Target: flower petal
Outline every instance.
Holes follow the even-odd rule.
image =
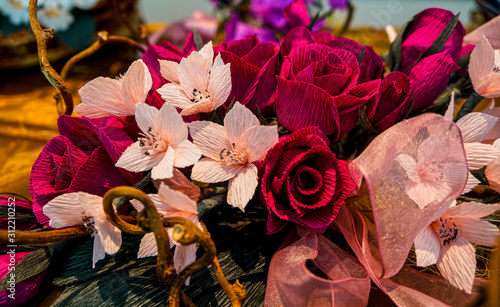
[[[192,143],[186,139],[186,140],[171,146],[175,149],[175,153],[174,166],[179,167],[181,168],[190,166],[196,163],[202,156],[202,152]]]
[[[208,89],[209,73],[203,66],[198,63],[193,61],[186,58],[183,58],[180,63],[179,70],[179,78],[180,84],[186,93],[188,95],[192,95],[194,89],[196,89],[204,94],[203,92]]]
[[[161,74],[167,81],[175,83],[179,83],[178,77],[179,63],[173,61],[165,60],[159,60],[160,68],[160,72]]]
[[[176,153],[174,148],[170,145],[160,161],[154,166],[153,167],[151,173],[151,178],[154,179],[162,179],[169,178],[173,176],[173,172],[175,157]]]
[[[188,135],[188,130],[187,126],[183,120],[182,117],[172,105],[166,103],[160,108],[159,115],[157,121],[157,130],[161,137],[165,142],[172,143],[180,142],[187,139]]]
[[[153,232],[149,232],[151,233],[146,233],[141,240],[140,246],[138,251],[137,258],[141,258],[157,256],[158,254],[157,246],[154,234]]]
[[[174,83],[169,83],[164,85],[160,88],[157,91],[165,102],[174,106],[181,109],[184,109],[194,104],[188,98],[186,93],[182,87],[178,84]]]
[[[172,207],[180,211],[184,211],[193,213],[198,214],[196,202],[189,198],[186,194],[173,190],[166,185],[162,183],[158,191],[158,196],[160,200]]]
[[[103,244],[102,244],[100,236],[96,236],[94,237],[93,248],[92,267],[93,268],[95,268],[95,264],[100,260],[104,259],[105,257],[105,253]]]
[[[189,130],[194,143],[201,151],[204,155],[214,160],[220,159],[220,154],[222,149],[226,149],[230,150],[232,148],[227,135],[226,129],[222,126],[209,121],[195,121],[188,124]]]
[[[243,169],[233,178],[229,181],[227,201],[229,205],[239,208],[243,211],[248,203],[252,198],[254,194],[258,184],[258,172],[257,168],[254,164],[250,164]]]
[[[422,267],[426,267],[435,264],[438,260],[440,252],[440,242],[438,237],[436,233],[431,226],[427,226],[418,234],[414,241],[417,261],[417,266]]]
[[[494,213],[498,210],[500,210],[500,205],[489,205],[476,202],[467,202],[460,205],[451,207],[447,210],[446,215],[455,218],[459,217],[464,218],[481,218],[490,215]]]
[[[43,208],[43,212],[46,216],[50,218],[49,226],[55,228],[60,228],[79,225],[83,225],[82,216],[82,211],[84,211],[80,206],[78,200],[78,193],[69,193],[67,194],[63,194],[55,198],[46,204]]]
[[[495,65],[495,58],[494,51],[492,47],[487,38],[483,36],[476,46],[472,52],[470,57],[469,70],[469,75],[475,90],[478,91],[480,84],[481,80],[492,72]]]
[[[115,165],[116,167],[120,167],[125,169],[129,171],[137,172],[149,170],[159,163],[164,156],[166,152],[152,151],[147,155],[145,154],[146,150],[140,146],[140,142],[135,142],[124,151],[120,158]]]
[[[145,133],[152,127],[157,132],[157,121],[159,113],[159,110],[154,107],[148,105],[144,103],[138,103],[136,106],[135,116],[138,127]]]
[[[212,110],[216,109],[225,103],[231,92],[232,87],[231,78],[231,74],[230,65],[229,63],[225,65],[219,66],[213,68],[210,74],[210,79],[208,85],[208,90],[212,99]]]
[[[479,179],[478,181],[469,171],[467,183],[462,193],[463,194],[470,192],[475,187],[480,183]]]
[[[479,112],[474,112],[466,115],[457,121],[457,125],[458,125],[461,131],[463,140],[464,143],[479,142],[483,141],[485,137],[492,129],[495,125],[499,119],[493,116]]]
[[[279,138],[277,126],[253,126],[246,130],[241,137],[239,146],[246,149],[247,154],[248,154],[247,158],[249,163],[264,159],[265,156],[269,149],[277,143]]]
[[[454,218],[459,230],[461,235],[470,242],[472,243],[491,247],[496,245],[499,238],[500,232],[497,226],[487,221],[477,219],[475,218],[462,217],[458,218]],[[496,207],[500,210],[500,205]]]
[[[446,112],[444,116],[447,120],[453,121],[455,105],[455,101],[454,97],[455,93],[453,91],[452,94],[450,102]]]
[[[191,264],[196,261],[196,244],[190,244],[186,246],[182,245],[176,245],[174,255],[174,266],[178,275],[179,273]],[[185,283],[186,286],[189,285],[190,278],[188,278]]]
[[[476,90],[478,93],[486,98],[494,98],[500,96],[500,74],[498,73],[493,73],[489,75],[482,78]]]
[[[492,145],[475,142],[473,143],[465,143],[464,146],[466,153],[468,166],[469,170],[476,170],[481,168],[489,163],[493,160],[500,156],[500,152],[497,151]]]
[[[134,110],[136,104],[145,102],[146,97],[148,93],[152,86],[152,79],[148,69],[146,65],[142,60],[134,61],[128,70],[123,79],[122,86],[122,95],[124,100],[127,104],[130,110]]]
[[[79,91],[82,103],[75,107],[75,112],[83,116],[90,118],[97,118],[111,116],[126,116],[135,114],[135,109],[130,109],[129,107],[122,97],[121,90],[122,86],[119,80],[102,77],[98,77],[84,85]]]
[[[233,107],[226,115],[224,122],[224,126],[227,132],[228,138],[231,143],[238,143],[239,139],[247,129],[253,126],[257,126],[260,124],[258,119],[249,109],[242,105],[238,102],[236,102]]]
[[[442,247],[442,250],[440,258],[437,263],[440,272],[444,277],[450,281],[450,283],[460,289],[465,291],[470,294],[472,291],[472,286],[474,278],[476,263],[475,249],[466,239],[459,235],[458,235],[456,239],[447,245]]]
[[[200,160],[193,166],[191,178],[195,180],[203,182],[210,183],[222,182],[230,179],[236,176],[243,166],[239,165],[225,165],[218,161],[213,160],[209,158],[204,158]]]
[[[405,154],[401,154],[396,157],[395,161],[399,163],[401,167],[405,170],[406,174],[410,180],[416,183],[420,182],[420,178],[417,172],[416,165],[417,165],[415,160],[411,157]]]
[[[489,184],[491,188],[492,188],[498,192],[500,192],[500,158],[497,158],[489,163],[486,168],[485,173],[486,176]]]

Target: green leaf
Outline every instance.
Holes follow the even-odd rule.
[[[359,64],[361,64],[363,57],[366,47],[366,45],[365,45],[360,53],[357,58],[358,65]]]
[[[201,50],[203,48],[204,44],[202,39],[199,33],[196,29],[195,27],[192,27],[193,36],[195,43],[197,51]]]
[[[385,58],[386,64],[390,71],[400,71],[402,63],[402,54],[401,49],[402,43],[407,33],[411,26],[417,19],[414,17],[404,24],[398,33],[395,39],[392,43],[389,50],[388,54]]]
[[[454,16],[454,17],[445,27],[434,41],[433,43],[426,52],[422,58],[428,57],[428,56],[439,53],[442,49],[452,34],[455,27],[458,22],[460,14],[460,12]]]
[[[85,11],[75,10],[74,13],[75,20],[68,30],[60,32],[56,32],[56,37],[69,47],[74,49],[80,51],[86,48],[91,45],[94,39],[96,32],[96,25],[92,15],[88,12]]]

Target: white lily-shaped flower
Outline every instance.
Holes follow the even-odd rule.
[[[459,119],[456,123],[460,130],[462,135],[469,170],[477,170],[488,164],[490,162],[500,156],[500,152],[491,145],[481,143],[492,130],[499,120],[497,117],[480,112],[472,112]],[[474,187],[480,183],[473,175],[469,173],[468,181],[463,193],[467,193]],[[454,94],[452,98],[445,116],[445,119],[452,120],[454,109]]]
[[[157,194],[147,194],[153,202],[162,218],[175,217],[183,217],[191,221],[202,230],[198,217],[197,206],[196,202],[183,193],[171,189],[163,183],[161,183]],[[167,232],[170,240],[170,247],[176,246],[174,254],[174,266],[178,274],[186,267],[196,260],[196,244],[183,245],[173,240],[172,236],[173,228],[167,228]],[[151,232],[144,235],[141,241],[138,253],[138,258],[158,256],[158,252],[154,233]],[[142,211],[144,207],[141,202],[132,199],[131,203],[137,211]],[[190,283],[188,278],[186,284]]]
[[[494,98],[500,96],[500,50],[494,50],[487,38],[483,34],[483,36],[472,52],[470,57],[469,72],[470,78],[475,91],[480,95],[487,98]]]
[[[94,269],[96,263],[105,257],[105,253],[112,255],[116,253],[120,248],[122,241],[121,232],[108,221],[103,210],[102,197],[82,192],[77,192],[60,195],[49,202],[43,207],[43,211],[46,216],[50,218],[49,226],[55,228],[63,228],[72,226],[83,225],[94,239],[92,264]]]
[[[488,205],[475,202],[464,203],[457,206],[455,200],[451,205],[447,212],[438,219],[434,221],[420,233],[414,241],[417,260],[417,266],[424,267],[437,264],[441,274],[455,286],[471,294],[476,265],[475,250],[471,243],[486,246],[493,246],[497,244],[498,237],[500,233],[497,226],[479,218],[492,214],[500,208],[500,204],[492,205]]]
[[[208,42],[199,52],[193,51],[188,57],[181,60],[180,64],[172,61],[160,60],[161,72],[164,78],[171,82],[163,86],[157,90],[165,101],[182,110],[180,114],[184,116],[199,113],[207,113],[215,110],[226,102],[232,88],[231,79],[230,64],[224,64],[219,54],[213,61],[213,50],[212,43]]]
[[[254,194],[258,183],[257,168],[253,162],[263,159],[270,148],[278,142],[278,132],[276,126],[260,126],[257,117],[246,107],[236,102],[233,107],[226,115],[223,126],[207,121],[196,121],[189,124],[189,129],[194,143],[206,157],[197,162],[193,168],[191,178],[195,180],[210,183],[220,182],[229,180],[227,203],[243,210]]]
[[[110,116],[127,116],[135,114],[137,104],[145,102],[148,93],[152,85],[152,79],[148,69],[142,60],[136,60],[130,67],[122,78],[113,79],[104,77],[99,77],[89,82],[78,91],[82,101],[75,109],[75,112],[83,116],[90,118],[98,118]]]
[[[417,155],[417,159],[405,154],[401,154],[397,156],[396,160],[404,170],[408,178],[405,186],[405,190],[408,196],[422,209],[431,203],[437,201],[444,201],[447,196],[451,193],[455,181],[459,180],[460,176],[456,176],[455,172],[454,161],[449,161],[449,152],[450,148],[447,144],[447,139],[444,132],[439,132],[431,135],[420,144]]]
[[[173,106],[165,103],[160,110],[157,109],[144,103],[137,103],[135,116],[137,123],[144,135],[126,149],[116,164],[116,166],[134,172],[145,171],[151,169],[152,179],[163,179],[172,177],[173,173],[174,167],[187,167],[192,165],[200,159],[201,155],[201,151],[192,143],[188,139],[188,129],[182,118]]]

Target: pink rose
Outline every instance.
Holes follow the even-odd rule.
[[[347,197],[354,189],[354,184],[347,171],[347,161],[337,160],[335,154],[329,149],[329,141],[325,134],[316,127],[307,127],[298,130],[290,135],[282,137],[276,145],[270,149],[262,163],[263,173],[261,181],[261,198],[269,212],[267,225],[268,233],[274,233],[283,229],[289,221],[311,228],[319,232],[324,232],[335,218],[341,205]]]

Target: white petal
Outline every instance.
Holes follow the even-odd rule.
[[[399,165],[403,168],[407,175],[409,180],[410,180],[418,184],[421,180],[418,174],[416,169],[417,165],[416,161],[411,157],[405,154],[400,154],[396,157],[395,161],[399,163]]]
[[[455,218],[455,217],[472,218],[481,218],[490,215],[494,213],[498,210],[500,210],[500,204],[492,205],[485,204],[477,202],[467,202],[461,204],[457,206],[451,207],[447,210],[446,215]]]
[[[93,252],[92,267],[95,268],[95,264],[100,260],[105,258],[105,254],[104,247],[99,236],[96,236],[95,238],[94,236]]]
[[[171,216],[178,212],[179,210],[171,206],[160,199],[158,194],[148,194],[148,196],[155,206],[159,212],[165,213],[164,216]],[[144,208],[143,204],[140,201],[133,199],[130,201],[135,209],[139,212],[141,212]]]
[[[160,72],[163,77],[167,80],[174,83],[179,83],[178,77],[179,63],[173,61],[163,60],[159,60],[160,68]]]
[[[182,87],[178,84],[174,83],[169,83],[164,85],[159,89],[157,91],[165,102],[177,108],[184,109],[194,104],[190,101],[186,93]]]
[[[125,101],[131,110],[134,110],[135,104],[145,102],[148,93],[152,86],[152,79],[148,68],[141,59],[136,61],[134,61],[128,70],[123,79],[122,88],[122,95]]]
[[[455,105],[454,92],[452,92],[452,94],[450,102],[446,112],[445,113],[444,118],[445,116],[445,119],[452,121],[453,119]]]
[[[492,129],[499,119],[490,115],[479,112],[474,112],[466,115],[458,120],[457,124],[461,131],[464,144],[465,143],[477,142],[481,142],[485,137]]]
[[[258,185],[258,172],[257,168],[254,164],[250,164],[238,173],[234,178],[230,180],[228,188],[228,193],[227,200],[228,204],[241,209],[243,211],[248,203],[252,198]]]
[[[231,150],[232,148],[227,135],[225,128],[222,126],[209,121],[195,121],[188,124],[189,130],[194,143],[201,151],[204,155],[215,160],[220,159],[220,154],[222,149],[226,149]]]
[[[210,78],[208,86],[208,90],[212,98],[213,96],[213,103],[212,108],[215,110],[226,102],[232,89],[231,76],[230,63],[220,66],[214,67],[210,74]]]
[[[238,102],[235,102],[232,108],[226,115],[224,122],[224,126],[227,132],[230,143],[237,143],[241,135],[249,128],[253,126],[257,126],[260,124],[258,119],[249,109],[242,105]]]
[[[459,234],[456,239],[442,248],[441,256],[437,263],[440,272],[445,278],[449,280],[451,284],[460,289],[465,291],[470,294],[472,290],[472,286],[475,272],[476,264],[475,249],[468,241]]]
[[[495,60],[494,51],[488,40],[483,36],[472,52],[470,57],[469,70],[469,74],[473,85],[475,90],[478,91],[479,86],[482,79],[492,72],[495,65]]]
[[[152,168],[151,177],[153,179],[162,179],[169,178],[173,176],[173,172],[175,156],[175,149],[170,146],[169,146],[162,159]]]
[[[185,194],[171,189],[165,184],[161,183],[158,193],[159,198],[165,203],[174,208],[180,211],[190,212],[191,213],[198,214],[196,202],[191,199]]]
[[[179,142],[187,139],[188,135],[188,130],[187,126],[183,120],[182,117],[172,105],[165,103],[160,110],[157,124],[158,130],[163,140],[165,140],[171,143]]]
[[[476,170],[481,168],[486,165],[493,160],[500,156],[500,152],[497,151],[492,145],[479,143],[475,142],[476,143],[465,143],[464,146],[467,158],[467,161],[469,170]]]
[[[165,152],[154,151],[154,150],[149,151],[149,155],[145,154],[146,150],[140,146],[140,142],[136,142],[131,145],[124,151],[119,159],[115,165],[116,167],[120,167],[133,172],[136,172],[149,170],[159,163],[165,155]]]
[[[182,168],[190,166],[194,164],[201,158],[202,154],[200,150],[192,143],[186,139],[186,140],[176,144],[172,144],[175,150],[175,155],[174,166]]]
[[[236,176],[237,174],[244,166],[238,165],[223,165],[221,162],[213,160],[209,158],[204,158],[200,160],[193,166],[191,178],[194,180],[203,182],[210,183],[222,182],[230,179]]]
[[[439,257],[440,251],[440,241],[436,233],[431,226],[427,226],[418,234],[414,241],[417,261],[417,266],[422,267],[426,267],[432,265],[436,263]]]
[[[96,236],[100,238],[100,242],[103,246],[105,252],[111,255],[116,253],[120,248],[122,241],[121,233],[119,229],[114,226],[107,220],[102,223],[97,219],[95,219],[95,226],[98,232]]]
[[[433,202],[440,201],[444,201],[447,196],[452,192],[447,184],[437,185],[427,184],[423,182],[419,183],[415,183],[409,180],[406,185],[406,191],[408,196],[422,209]]]
[[[49,226],[55,228],[60,228],[79,225],[83,225],[82,216],[82,212],[84,211],[81,207],[78,200],[78,193],[69,193],[67,194],[63,194],[55,198],[47,203],[43,208],[43,212],[46,216],[50,218]]]
[[[141,258],[157,256],[158,254],[157,246],[154,234],[153,232],[149,232],[151,233],[146,233],[143,237],[141,241],[138,253],[137,258]]]
[[[208,113],[213,111],[216,110],[212,107],[213,105],[211,100],[204,100],[204,101],[190,105],[190,106],[182,110],[180,114],[183,116],[186,116],[201,113]]]
[[[485,171],[485,175],[491,188],[497,191],[498,192],[500,192],[500,158],[497,158],[489,163],[486,168]]]
[[[191,244],[186,246],[182,245],[178,245],[175,247],[174,258],[174,266],[178,275],[181,271],[189,265],[196,261],[196,244]],[[189,278],[188,278],[184,284],[189,285]]]
[[[83,192],[78,192],[78,202],[83,210],[89,215],[97,219],[103,220],[107,221],[104,214],[103,203],[102,205],[103,198],[99,196]]]
[[[210,70],[212,67],[212,63],[214,59],[214,54],[213,45],[211,41],[210,41],[201,48],[199,52],[192,52],[188,58],[196,54],[200,55],[202,60],[198,63],[202,64],[205,69]]]
[[[427,162],[441,162],[448,157],[448,141],[449,137],[446,136],[444,132],[438,132],[431,135],[421,143],[418,149],[417,160],[420,165]]]
[[[498,229],[498,227],[487,221],[480,220],[475,218],[458,217],[454,219],[462,236],[470,242],[473,243],[485,246],[493,246],[497,245],[500,232]]]
[[[190,99],[195,96],[192,96],[193,89],[196,89],[204,95],[206,94],[205,92],[208,88],[209,72],[201,65],[196,62],[190,60],[184,57],[181,61],[179,68],[179,78],[180,84]]]
[[[500,139],[496,139],[498,140],[494,141],[494,143],[492,144],[495,149],[496,150],[500,152]]]
[[[463,194],[470,192],[475,187],[480,183],[479,179],[478,181],[469,171],[467,183],[462,193]]]
[[[262,160],[271,147],[272,147],[278,142],[279,136],[277,126],[252,126],[244,132],[240,138],[240,142],[239,146],[245,148],[248,155],[248,162],[251,163],[255,161]]]
[[[214,60],[212,68],[213,70],[216,67],[220,66],[225,65],[221,57],[220,53],[219,52]]]
[[[138,103],[136,106],[136,111],[135,116],[138,126],[144,133],[148,132],[149,128],[153,128],[157,132],[157,123],[159,114],[159,110],[152,106],[148,105],[144,103]]]
[[[111,116],[124,116],[133,115],[135,111],[134,109],[130,109],[122,97],[121,90],[121,83],[117,80],[103,77],[99,77],[85,84],[79,91],[82,103],[75,108],[75,112],[83,116],[90,118],[97,118]]]

